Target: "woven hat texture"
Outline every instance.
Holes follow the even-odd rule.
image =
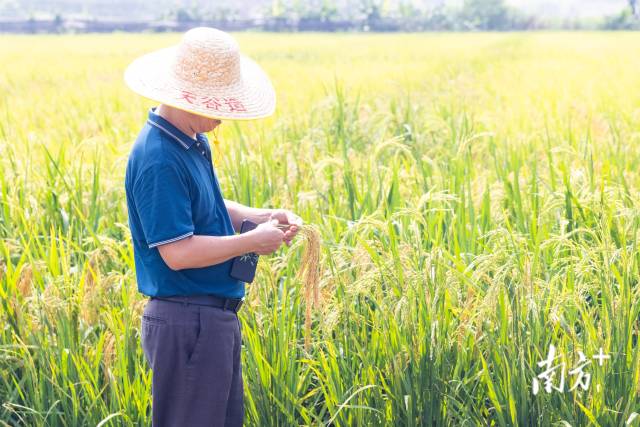
[[[248,120],[270,116],[275,110],[275,91],[267,75],[255,61],[240,53],[238,44],[232,36],[223,31],[207,27],[197,27],[186,32],[179,44],[146,54],[134,60],[125,70],[124,77],[126,84],[135,92],[152,100],[203,116],[221,119]]]

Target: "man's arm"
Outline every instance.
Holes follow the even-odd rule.
[[[240,255],[250,252],[255,252],[261,255],[272,253],[280,246],[285,236],[283,232],[274,226],[278,221],[274,219],[266,224],[261,224],[257,228],[245,233],[225,236],[194,235],[169,243],[157,246],[161,256],[169,268],[173,270],[179,270],[187,268],[200,268],[218,264]]]
[[[239,232],[243,219],[245,218],[257,224],[265,222],[269,220],[273,209],[248,207],[237,202],[226,199],[224,199],[225,204],[230,216],[234,229]]]
[[[237,235],[227,236],[193,235],[169,244],[158,245],[158,249],[161,256],[169,268],[173,270],[178,270],[186,268],[198,268],[205,267],[221,263],[227,260],[251,251],[252,243],[252,236],[245,233]]]

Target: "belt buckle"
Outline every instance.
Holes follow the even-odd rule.
[[[237,304],[235,308],[235,312],[237,313],[243,304],[244,300],[244,297],[240,299]]]
[[[237,302],[233,303],[233,299],[229,298],[225,298],[224,301],[222,308],[224,310],[229,309],[235,311],[233,312],[238,312],[238,311],[242,305],[244,300],[244,296],[243,298],[237,300]]]

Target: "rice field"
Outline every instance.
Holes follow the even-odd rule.
[[[611,426],[640,425],[639,275],[640,175],[640,33],[381,34],[235,34],[242,50],[259,62],[271,76],[279,98],[275,116],[255,122],[221,123],[221,150],[213,154],[224,197],[250,206],[290,208],[320,233],[317,302],[306,296],[301,273],[305,242],[301,235],[272,255],[261,257],[255,281],[247,289],[247,302],[241,311],[246,419],[247,426]],[[124,192],[124,171],[129,150],[153,103],[129,91],[121,78],[126,65],[140,54],[178,42],[180,34],[144,35],[117,34],[70,36],[0,36],[0,424],[10,426],[150,426],[151,379],[139,341],[140,317],[145,301],[137,291]],[[558,368],[545,376],[545,359]]]

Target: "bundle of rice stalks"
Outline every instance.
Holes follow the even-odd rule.
[[[320,272],[320,248],[321,240],[319,231],[317,227],[311,224],[305,224],[300,227],[299,232],[304,240],[304,250],[301,261],[301,267],[295,278],[302,280],[304,286],[305,312],[305,350],[308,350],[310,343],[311,321],[311,308],[320,306],[319,278]]]

